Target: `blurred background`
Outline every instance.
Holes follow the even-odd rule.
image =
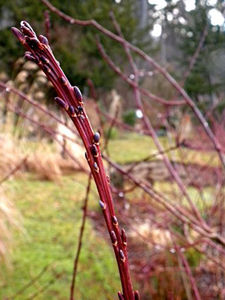
[[[134,46],[139,48],[153,59],[153,65],[135,51],[131,51],[132,59],[127,54],[126,47],[91,26],[79,26],[68,22],[52,11],[42,1],[12,0],[0,0],[0,196],[0,299],[69,299],[74,259],[78,242],[88,178],[88,169],[81,141],[68,118],[54,103],[55,91],[37,65],[23,58],[24,50],[12,34],[10,28],[18,25],[22,19],[28,21],[37,33],[47,36],[53,52],[71,83],[80,87],[84,96],[85,107],[93,128],[101,133],[101,148],[106,158],[105,166],[110,177],[115,205],[119,221],[127,231],[131,273],[135,287],[140,290],[142,299],[225,299],[224,222],[225,96],[225,2],[221,0],[103,0],[50,1],[54,6],[71,17],[83,20],[93,19],[112,32],[123,37]],[[87,210],[87,215],[75,289],[76,299],[115,299],[120,286],[118,271],[98,202],[97,192],[92,181]],[[190,106],[171,78],[175,79],[193,101]],[[204,128],[211,128],[213,137],[220,146],[215,147]],[[141,96],[141,106],[137,99],[134,84],[138,86]],[[134,182],[139,182],[152,192],[148,192]],[[121,175],[121,169],[132,177]]]

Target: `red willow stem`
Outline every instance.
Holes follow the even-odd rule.
[[[85,225],[87,214],[87,207],[90,190],[91,184],[91,172],[89,175],[88,182],[86,190],[86,196],[85,194],[84,204],[82,208],[83,210],[82,224],[81,225],[78,243],[77,249],[74,261],[73,273],[72,277],[70,293],[70,300],[74,300],[74,293],[76,278],[78,263],[81,250],[82,246],[83,232],[84,234]]]
[[[92,19],[90,20],[81,20],[73,18],[59,10],[48,1],[46,0],[41,0],[42,3],[49,8],[52,12],[56,14],[63,19],[73,25],[74,24],[81,26],[92,26],[102,33],[115,41],[119,42],[121,44],[126,44],[126,46],[136,53],[144,60],[150,65],[154,67],[158,72],[162,74],[165,79],[173,86],[182,97],[186,103],[192,110],[202,126],[217,153],[225,171],[225,159],[223,155],[221,150],[221,146],[203,115],[191,98],[188,95],[185,91],[173,77],[151,57],[139,48],[133,45],[120,36],[115,34],[109,30],[102,26],[96,21]]]
[[[85,111],[83,101],[82,95],[78,87],[71,85],[64,73],[60,67],[59,63],[55,58],[49,45],[47,38],[42,35],[38,36],[36,34],[28,23],[22,20],[21,25],[21,31],[14,27],[12,29],[13,33],[28,51],[25,54],[25,58],[34,62],[43,70],[49,80],[53,85],[58,95],[55,99],[56,103],[65,110],[77,129],[84,145],[86,149],[86,153],[85,155],[97,187],[100,198],[99,204],[100,204],[111,240],[119,271],[123,293],[118,293],[119,299],[130,300],[135,300],[139,299],[139,293],[133,291],[129,268],[127,249],[127,242],[123,229],[121,232],[115,213],[114,206],[110,188],[109,179],[105,172],[99,146],[100,136],[98,132],[94,133],[91,126]]]

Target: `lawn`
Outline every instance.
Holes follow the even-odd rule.
[[[36,299],[68,299],[70,286],[74,255],[77,243],[77,238],[79,231],[82,213],[81,207],[85,192],[85,187],[87,179],[85,175],[77,173],[75,177],[63,177],[60,182],[56,184],[52,182],[38,181],[31,178],[25,180],[19,179],[8,181],[7,185],[9,197],[14,199],[16,205],[23,217],[23,224],[25,232],[16,235],[13,253],[11,259],[12,265],[11,269],[0,269],[0,299],[31,299],[37,293]],[[102,237],[98,236],[89,219],[86,226],[77,279],[76,299],[112,299],[111,295],[115,295],[120,285],[117,273],[117,269],[111,249]],[[36,277],[44,268],[48,268],[43,274],[31,287],[26,289],[22,294],[15,297],[15,294],[28,283],[31,279]],[[95,194],[93,190],[90,200],[90,207],[97,209]]]
[[[110,140],[108,145],[109,151],[111,158],[121,164],[128,163],[141,160],[151,155],[154,155],[159,153],[152,139],[152,138],[135,134],[132,133],[121,137],[121,139]],[[180,148],[175,150],[169,151],[166,153],[170,159],[178,162],[189,163],[212,166],[218,166],[219,160],[217,154],[213,151],[198,151],[192,150],[185,148]],[[176,145],[175,144],[172,139],[169,143],[169,139],[167,137],[160,137],[159,140],[161,144],[165,150],[172,148]],[[160,155],[156,155],[153,159],[161,159]]]

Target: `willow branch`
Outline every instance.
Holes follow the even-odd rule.
[[[12,32],[26,49],[25,57],[34,62],[43,70],[49,80],[53,85],[58,95],[55,99],[55,102],[61,107],[62,107],[71,119],[78,131],[86,150],[86,158],[97,187],[100,199],[99,203],[103,213],[108,232],[110,236],[120,275],[123,293],[119,292],[118,295],[120,299],[129,300],[136,300],[138,292],[133,291],[129,268],[127,249],[127,242],[124,234],[121,235],[120,228],[116,216],[108,177],[106,175],[104,168],[99,145],[100,137],[99,133],[94,133],[85,110],[82,95],[78,87],[71,85],[53,54],[48,42],[47,38],[42,35],[38,36],[27,22],[23,21],[21,23],[21,31],[13,26]]]

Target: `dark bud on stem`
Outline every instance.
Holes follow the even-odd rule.
[[[30,61],[37,63],[39,61],[31,54],[32,53],[28,51],[26,52],[25,53],[24,58]]]
[[[78,106],[77,108],[78,114],[82,114],[83,113],[83,109],[82,106]]]
[[[64,100],[58,97],[55,97],[55,100],[58,105],[66,110],[68,110],[69,106]]]
[[[36,37],[36,35],[29,23],[25,21],[21,21],[20,26],[21,24],[21,29],[24,34],[32,38],[35,37]]]
[[[97,172],[98,174],[99,170],[98,166],[96,162],[94,162],[93,166],[96,172]]]
[[[48,74],[51,73],[51,69],[46,65],[43,65],[42,68],[44,72]]]
[[[74,91],[76,99],[78,102],[82,102],[82,94],[80,90],[77,86],[74,86]]]
[[[99,203],[100,207],[104,210],[106,209],[106,204],[102,201],[100,199]]]
[[[140,295],[138,291],[136,290],[134,293],[135,300],[140,300]]]
[[[116,217],[117,216],[112,216],[112,222],[114,226],[118,226],[118,221]]]
[[[23,44],[25,43],[25,38],[23,34],[20,30],[15,27],[13,27],[11,28],[12,32],[19,41]]]
[[[40,43],[35,37],[29,38],[31,37],[26,37],[26,41],[29,46],[33,49],[35,49],[39,48]]]
[[[112,243],[115,247],[117,244],[117,239],[116,235],[114,231],[110,231],[112,232],[110,234]]]
[[[123,250],[120,249],[119,252],[120,257],[121,261],[125,262],[125,256]]]
[[[93,138],[94,143],[98,144],[100,139],[100,134],[101,133],[98,132],[94,133]]]
[[[124,298],[121,292],[118,292],[118,296],[119,300],[124,300]]]
[[[98,157],[98,150],[96,146],[97,145],[92,145],[91,148],[91,152],[94,157]]]
[[[39,39],[41,43],[47,46],[49,45],[48,39],[44,36],[43,35],[39,35]]]
[[[60,77],[60,81],[63,85],[67,85],[67,79],[66,81],[65,77]]]
[[[70,117],[75,117],[76,115],[74,107],[71,105],[69,105],[69,110],[68,108],[69,114],[72,116]]]
[[[48,64],[49,62],[49,60],[43,56],[40,56],[40,59],[43,64]]]
[[[127,244],[127,240],[126,233],[124,229],[122,229],[121,232],[121,238],[124,245],[125,247]]]

